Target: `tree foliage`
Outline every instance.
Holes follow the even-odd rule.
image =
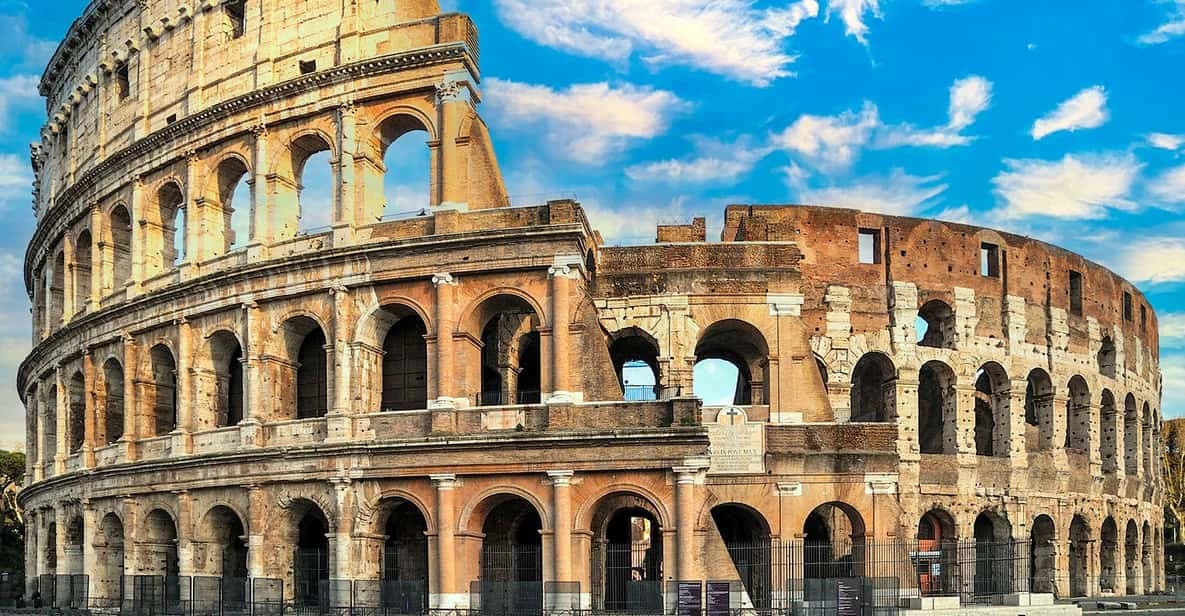
[[[23,516],[16,499],[24,480],[25,468],[25,455],[20,452],[0,451],[0,571],[22,571],[24,563],[24,529]]]
[[[1166,421],[1162,433],[1162,479],[1164,487],[1164,502],[1166,523],[1173,535],[1175,541],[1181,541],[1180,532],[1185,514],[1185,425],[1178,421]]]

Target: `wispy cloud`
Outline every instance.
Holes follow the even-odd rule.
[[[1160,205],[1171,206],[1179,206],[1185,203],[1185,164],[1167,170],[1149,182],[1147,187],[1149,195]]]
[[[1166,21],[1150,32],[1143,35],[1138,39],[1140,43],[1147,45],[1154,45],[1164,43],[1185,34],[1185,0],[1157,0],[1163,4],[1171,5]]]
[[[1103,217],[1108,208],[1131,210],[1136,206],[1128,197],[1142,167],[1131,154],[1098,154],[1094,155],[1067,155],[1060,160],[1050,161],[1029,159],[1004,161],[1006,170],[991,180],[1003,206],[996,212],[1002,219],[1014,219],[1039,216],[1070,219],[1094,219]]]
[[[486,80],[487,92],[487,114],[505,130],[529,130],[543,135],[554,154],[587,164],[604,164],[607,158],[627,148],[632,142],[652,138],[665,132],[673,115],[689,109],[689,105],[671,92],[627,84],[616,86],[606,83],[576,84],[560,91],[544,85],[529,84],[494,78]]]
[[[1054,111],[1035,121],[1031,131],[1033,140],[1039,140],[1051,134],[1062,131],[1074,131],[1099,127],[1107,121],[1109,116],[1106,106],[1107,96],[1103,86],[1095,86],[1083,90],[1060,104]]]
[[[790,68],[797,58],[785,48],[801,22],[819,16],[818,0],[801,0],[780,8],[758,9],[748,0],[718,0],[707,3],[697,0],[675,0],[656,2],[638,2],[631,0],[494,0],[500,17],[511,28],[536,43],[574,54],[624,63],[636,53],[648,64],[688,66],[758,86],[765,86],[777,79],[794,75]]]
[[[0,211],[11,210],[19,201],[31,202],[32,184],[33,178],[28,163],[14,154],[0,154]]]
[[[948,123],[944,126],[927,129],[919,129],[907,124],[884,127],[878,139],[879,146],[885,148],[905,146],[951,147],[970,143],[974,138],[962,134],[961,131],[971,125],[979,115],[990,106],[992,95],[992,83],[981,76],[970,76],[956,81],[950,88],[950,100],[948,114]]]
[[[1159,336],[1161,345],[1166,346],[1185,347],[1185,312],[1169,312],[1167,313],[1158,313],[1157,318],[1159,325]]]
[[[865,18],[873,18],[880,19],[882,16],[880,11],[879,0],[829,0],[827,14],[828,20],[833,15],[838,15],[845,27],[846,34],[855,38],[862,44],[868,45],[866,36],[869,30]]]
[[[824,187],[808,187],[804,185],[803,177],[792,167],[785,169],[788,185],[797,192],[797,200],[803,203],[837,206],[893,215],[914,215],[947,189],[947,185],[940,183],[941,176],[920,177],[911,175],[900,169],[893,169],[888,176],[868,176]]]
[[[1180,149],[1182,145],[1185,145],[1185,135],[1161,133],[1151,133],[1146,136],[1147,143],[1151,146],[1155,148],[1173,151]]]
[[[751,138],[744,137],[733,142],[726,142],[700,137],[692,138],[696,152],[695,156],[683,159],[670,159],[632,165],[624,171],[631,180],[642,182],[734,183],[741,177],[751,171],[755,164],[772,151],[771,147],[754,145]]]
[[[1162,283],[1185,281],[1185,237],[1142,237],[1138,240],[1121,244],[1114,259],[1113,268],[1133,282]]]
[[[0,57],[5,57],[5,64],[14,72],[34,71],[39,73],[44,68],[57,46],[55,41],[42,38],[30,32],[26,15],[9,13],[0,15]]]
[[[1172,418],[1185,416],[1185,352],[1161,353],[1159,366],[1161,371],[1163,390],[1161,402],[1162,415],[1166,418]]]
[[[936,8],[968,4],[978,1],[976,0],[923,0],[922,5],[931,8]]]
[[[0,78],[0,134],[7,133],[15,123],[9,114],[14,109],[28,109],[35,108],[42,102],[37,90],[39,79],[32,75],[19,74]]]

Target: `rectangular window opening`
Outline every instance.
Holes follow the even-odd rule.
[[[130,94],[130,83],[129,68],[126,63],[117,68],[115,75],[117,96],[120,101],[126,99]]]
[[[298,62],[301,74],[308,74],[312,73],[316,71],[316,61],[312,60],[306,61],[302,60]]]
[[[1133,321],[1133,314],[1132,297],[1130,293],[1124,291],[1123,298],[1123,315],[1125,321]]]
[[[859,263],[866,264],[879,264],[881,261],[881,246],[880,231],[876,229],[867,229],[861,228],[858,232],[858,253]]]
[[[177,119],[177,115],[175,114],[170,114],[166,119],[166,124],[168,125],[174,123]]]
[[[245,33],[245,0],[232,0],[224,5],[226,14],[230,27],[231,38],[236,39],[242,37]]]
[[[980,254],[980,268],[982,276],[999,278],[1000,274],[1000,266],[999,249],[997,245],[982,242]]]
[[[1082,277],[1081,273],[1071,270],[1069,273],[1069,301],[1071,314],[1081,316],[1082,314]]]
[[[1141,303],[1140,310],[1140,327],[1141,333],[1145,333],[1147,328],[1147,307]]]

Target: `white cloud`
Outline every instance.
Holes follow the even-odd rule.
[[[637,51],[645,62],[654,65],[685,65],[763,87],[777,79],[793,75],[789,68],[797,58],[785,50],[786,44],[802,21],[819,16],[818,0],[801,0],[783,8],[758,10],[750,0],[668,0],[653,2],[638,2],[634,0],[494,0],[500,17],[511,28],[536,43],[574,54],[616,62],[625,62]]]
[[[29,32],[27,17],[23,14],[0,15],[0,57],[4,57],[10,70],[19,71],[42,71],[59,43],[55,41],[41,38]]]
[[[774,145],[798,154],[816,166],[826,169],[841,169],[850,166],[858,156],[860,151],[868,142],[873,132],[880,124],[876,106],[866,101],[860,112],[846,111],[836,116],[820,116],[805,114],[801,116],[781,133],[773,138]]]
[[[1185,313],[1181,312],[1173,312],[1169,313],[1161,313],[1157,315],[1159,326],[1159,338],[1162,346],[1179,347],[1185,347]]]
[[[938,220],[955,223],[966,224],[976,224],[976,217],[971,211],[970,206],[963,204],[958,206],[947,208],[931,216]]]
[[[1165,283],[1185,281],[1185,237],[1144,237],[1139,240],[1122,244],[1114,263],[1114,269],[1133,282]]]
[[[31,203],[32,185],[33,177],[28,163],[14,154],[0,154],[0,211],[10,208],[14,202],[20,201],[22,197],[27,197],[26,201]]]
[[[866,16],[879,19],[881,15],[879,5],[879,0],[829,0],[827,15],[829,19],[832,14],[838,14],[845,27],[846,34],[855,38],[862,44],[867,44],[866,36],[868,32],[868,27],[864,20]]]
[[[899,169],[895,169],[887,176],[874,176],[858,178],[847,184],[818,188],[795,187],[795,178],[787,168],[788,180],[792,188],[797,188],[797,199],[803,203],[834,206],[895,215],[913,215],[934,198],[946,190],[948,185],[939,183],[940,176],[919,177],[910,175]]]
[[[0,78],[0,134],[5,133],[14,123],[8,113],[14,108],[26,108],[35,107],[40,104],[41,100],[37,90],[39,81],[36,76],[19,74]]]
[[[707,220],[707,239],[718,238],[723,224],[723,208],[712,208],[709,212],[699,213],[692,209],[685,196],[676,196],[663,202],[649,201],[632,201],[627,198],[614,198],[611,206],[606,206],[600,198],[594,196],[583,200],[582,205],[592,224],[611,245],[649,244],[655,242],[658,224],[690,224],[694,216],[704,216]]]
[[[1102,86],[1095,86],[1085,89],[1063,102],[1052,112],[1037,120],[1032,127],[1031,133],[1033,140],[1039,140],[1050,134],[1061,131],[1074,131],[1099,127],[1108,120],[1107,99],[1106,92]]]
[[[1168,170],[1149,182],[1148,191],[1152,198],[1162,205],[1176,205],[1185,204],[1185,164]]]
[[[1185,135],[1161,133],[1149,133],[1146,138],[1149,145],[1155,148],[1173,151],[1178,150],[1185,142]]]
[[[593,164],[603,163],[607,157],[623,150],[633,141],[652,138],[665,132],[673,115],[687,110],[690,106],[671,92],[627,84],[615,87],[607,83],[575,84],[563,90],[555,90],[547,86],[490,78],[487,82],[487,113],[506,130],[528,130],[543,135],[556,154],[576,161]]]
[[[922,5],[931,8],[937,8],[947,6],[953,6],[969,4],[977,0],[923,0]]]
[[[670,159],[634,165],[627,168],[625,172],[630,179],[637,181],[675,182],[684,183],[729,183],[737,181],[740,177],[752,170],[753,166],[770,152],[771,148],[763,146],[755,146],[750,138],[742,138],[731,144],[700,137],[692,140],[696,143],[696,156],[684,159]]]
[[[1141,44],[1152,45],[1164,43],[1174,38],[1185,35],[1185,0],[1161,0],[1162,2],[1172,4],[1173,8],[1166,21],[1152,31],[1141,36],[1138,40]]]
[[[1104,217],[1107,208],[1130,210],[1136,206],[1127,198],[1142,166],[1129,154],[1105,154],[1101,155],[1067,155],[1060,160],[1052,161],[1025,159],[1004,161],[1006,169],[992,180],[1003,207],[997,212],[1004,220],[1038,216],[1073,219],[1094,219]]]
[[[970,143],[974,138],[961,134],[962,130],[972,124],[980,113],[990,107],[992,95],[992,83],[981,76],[972,75],[955,81],[949,89],[948,122],[944,125],[933,128],[918,128],[910,124],[885,124],[881,122],[877,107],[866,100],[859,112],[847,111],[835,116],[818,116],[805,114],[772,140],[775,145],[799,155],[818,168],[831,171],[843,169],[851,165],[865,147],[887,149],[906,146],[946,148]]]

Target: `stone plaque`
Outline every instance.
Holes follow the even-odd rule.
[[[764,423],[749,423],[744,410],[737,407],[724,407],[718,415],[716,423],[708,425],[710,444],[710,463],[709,474],[761,474],[765,473],[764,462]]]

